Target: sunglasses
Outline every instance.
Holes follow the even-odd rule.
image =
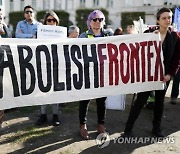
[[[32,14],[34,12],[30,11],[25,11],[26,14],[30,14],[28,13]]]
[[[47,22],[52,22],[50,21],[57,22],[56,19],[47,19]]]
[[[93,18],[92,20],[95,22],[97,22],[97,20],[100,22],[104,21],[103,20],[103,18]]]

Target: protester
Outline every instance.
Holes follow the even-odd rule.
[[[114,35],[123,35],[123,29],[120,27],[118,28],[114,31]]]
[[[7,25],[3,22],[3,13],[1,9],[0,10],[0,37],[3,38],[9,38],[10,37]]]
[[[36,38],[37,32],[37,25],[40,24],[39,22],[35,20],[35,12],[34,8],[29,5],[28,5],[24,7],[24,14],[25,20],[19,21],[16,28],[15,37],[18,38]]]
[[[179,94],[179,90],[180,76],[180,68],[177,73],[173,78],[173,82],[171,94],[171,99],[170,103],[174,105],[177,103],[177,99]],[[180,32],[178,32],[179,37],[180,36]]]
[[[93,10],[89,15],[87,20],[87,24],[88,30],[80,34],[80,38],[94,38],[101,37],[110,36],[113,34],[108,31],[106,31],[102,28],[105,24],[105,17],[103,13],[99,10]],[[89,137],[87,129],[87,124],[86,126],[87,121],[87,117],[88,107],[90,100],[81,100],[79,104],[79,111],[80,129],[80,134],[83,139],[89,139]],[[106,110],[105,103],[106,97],[101,97],[103,98],[98,98],[96,99],[97,109],[98,124],[98,128],[97,129],[98,133],[105,133],[105,125],[104,127],[105,120],[105,116]]]
[[[77,26],[71,25],[73,26],[69,26],[68,31],[68,37],[71,38],[78,38],[80,30]]]
[[[0,10],[0,38],[6,38],[10,37],[8,31],[7,25],[3,22],[3,13],[1,9]],[[0,129],[3,121],[4,114],[4,110],[0,110]]]
[[[45,25],[58,26],[59,24],[59,17],[57,15],[54,11],[51,10],[46,13],[43,22],[44,20],[43,24]],[[53,126],[57,126],[60,125],[59,116],[58,118],[59,112],[59,104],[52,104],[52,109],[53,115],[52,122]],[[47,115],[46,111],[47,105],[42,105],[41,108],[41,114],[39,119],[37,120],[36,125],[42,125],[46,123],[47,123],[48,119],[47,120]]]
[[[179,50],[180,52],[180,39],[177,34],[178,33],[170,31],[168,27],[171,25],[172,21],[172,12],[170,9],[166,8],[161,8],[157,13],[157,23],[159,26],[159,30],[157,31],[156,29],[156,33],[159,32],[161,37],[162,45],[162,49],[164,60],[164,64],[165,72],[163,82],[166,82],[166,88],[163,90],[156,90],[155,93],[155,99],[154,116],[152,134],[157,137],[164,137],[164,135],[161,128],[161,121],[163,113],[164,103],[165,94],[168,87],[171,76],[173,76],[176,72],[177,71],[180,59]],[[141,110],[147,101],[148,98],[151,92],[152,91],[148,91],[144,92],[137,93],[137,97],[134,103],[132,104],[128,119],[125,128],[123,136],[125,137],[129,137],[133,136],[133,132],[132,131],[134,124],[136,120],[140,114]]]
[[[126,30],[127,34],[137,34],[138,33],[135,28],[134,25],[127,25]]]

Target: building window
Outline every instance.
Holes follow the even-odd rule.
[[[46,10],[50,8],[50,5],[49,0],[43,0],[43,9]]]
[[[164,5],[172,5],[172,1],[170,0],[164,0]]]
[[[145,0],[143,1],[144,5],[145,6],[151,6],[152,3],[151,0]]]
[[[0,0],[0,5],[2,5],[2,0]]]
[[[14,4],[13,0],[10,0],[10,10],[13,11],[14,11]]]
[[[107,7],[113,7],[113,0],[107,0]]]
[[[94,8],[95,7],[99,6],[99,0],[94,0],[93,3]]]
[[[125,0],[125,6],[133,6],[133,4],[132,0]]]
[[[24,8],[24,0],[21,0],[20,5],[20,9],[23,10]]]
[[[67,7],[65,7],[69,10],[72,10],[74,7],[74,0],[66,0],[67,2]]]
[[[87,1],[83,0],[80,0],[80,7],[85,7],[85,2]]]
[[[32,6],[35,10],[36,8],[36,0],[32,0]]]
[[[59,10],[62,9],[62,0],[54,0],[54,8],[55,10]]]

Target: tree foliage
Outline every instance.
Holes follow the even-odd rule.
[[[123,29],[126,29],[126,26],[129,25],[133,25],[133,20],[137,20],[135,21],[139,20],[139,17],[141,17],[144,21],[145,24],[145,12],[123,12],[121,15],[121,20],[122,18],[121,23],[121,25]]]

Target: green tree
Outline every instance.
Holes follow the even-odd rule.
[[[140,17],[144,20],[145,23],[145,12],[125,12],[121,14],[121,20],[122,18],[121,23],[121,25],[123,29],[126,29],[126,26],[129,25],[133,25],[133,20],[137,20],[135,21],[139,20],[139,16]]]

